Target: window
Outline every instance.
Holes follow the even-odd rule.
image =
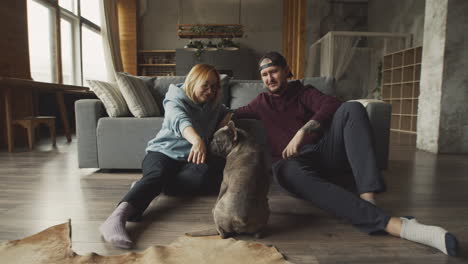
[[[46,5],[44,5],[34,1],[29,1],[28,6],[28,19],[30,56],[31,74],[33,79],[38,81],[51,82],[55,79],[55,72],[53,51],[54,49],[54,35],[52,30],[53,20],[54,18],[52,9]]]
[[[61,48],[62,62],[62,66],[63,84],[77,84],[77,72],[76,68],[77,65],[74,54],[75,48],[75,42],[73,34],[74,31],[72,21],[62,18],[61,19]]]
[[[101,39],[101,35],[83,25],[82,30],[82,39],[83,61],[83,72],[84,80],[92,79],[95,80],[105,80],[107,77],[106,67],[104,59],[102,43]]]
[[[94,0],[81,0],[80,5],[81,12],[81,16],[92,22],[97,25],[100,26],[100,1]]]
[[[100,25],[100,1],[94,0],[28,0],[28,17],[31,72],[34,80],[48,82],[58,82],[61,75],[63,84],[86,85],[87,79],[107,80],[107,73],[105,64]],[[61,60],[57,59],[59,51]],[[60,22],[60,27],[54,26]],[[60,61],[61,67],[56,64]],[[57,18],[55,14],[60,14]],[[55,40],[60,37],[60,41]]]
[[[64,8],[73,13],[75,13],[76,9],[76,7],[77,1],[73,0],[59,0],[59,6]]]

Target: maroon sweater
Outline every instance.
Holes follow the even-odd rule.
[[[329,124],[335,112],[342,103],[334,97],[326,95],[310,85],[305,86],[299,81],[294,81],[289,83],[287,88],[281,95],[277,95],[267,92],[259,94],[252,102],[245,106],[236,109],[234,113],[236,118],[250,118],[262,120],[266,131],[272,154],[273,162],[282,158],[282,152],[299,129],[310,120],[318,121],[325,129]],[[307,137],[304,144],[316,143],[322,135],[320,134],[312,134]]]

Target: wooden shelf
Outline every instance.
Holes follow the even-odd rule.
[[[391,71],[397,69],[401,69],[409,67],[421,65],[421,63],[418,63],[414,64],[410,64],[402,66],[392,68],[384,69],[383,72]]]
[[[386,101],[397,100],[415,100],[419,99],[417,97],[413,98],[414,97],[409,98],[410,97],[406,98],[384,98],[381,100],[388,100]]]
[[[239,24],[178,24],[178,34],[179,38],[188,38],[192,39],[203,38],[210,38],[208,39],[217,38],[239,38],[243,36],[243,26]]]
[[[175,58],[175,50],[138,50],[138,74],[142,76],[171,76],[175,75],[175,65],[176,67]]]
[[[178,33],[178,36],[181,38],[188,38],[192,39],[203,38],[239,38],[243,36],[243,33],[205,33],[201,34],[191,33]]]
[[[417,134],[417,132],[415,131],[409,131],[397,129],[391,129],[393,128],[389,129],[393,132],[410,133],[408,134]]]
[[[176,64],[139,64],[139,66],[160,66],[167,67],[176,66]]]
[[[174,53],[177,51],[173,50],[139,50],[138,53]]]
[[[413,117],[418,115],[412,114],[393,114],[391,115],[400,116],[412,116]]]
[[[419,95],[422,52],[422,46],[413,48],[402,50],[385,55],[383,59],[382,80],[382,96],[384,100],[392,105],[391,126],[391,131],[402,132],[407,133],[416,134],[418,99]]]

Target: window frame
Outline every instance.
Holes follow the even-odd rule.
[[[55,83],[63,84],[62,52],[61,35],[61,20],[62,18],[72,23],[72,46],[74,51],[73,54],[74,78],[76,83],[72,85],[83,86],[83,62],[82,43],[82,28],[83,26],[101,35],[101,27],[86,18],[81,16],[81,0],[75,0],[75,13],[59,5],[59,0],[31,0],[52,9],[53,16],[51,26],[52,35],[53,51],[52,55],[53,57],[53,74],[52,78]]]

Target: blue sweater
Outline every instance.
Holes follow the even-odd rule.
[[[229,111],[222,103],[214,108],[212,103],[198,104],[187,97],[183,88],[183,84],[171,84],[169,88],[163,103],[165,111],[165,115],[161,129],[157,134],[155,138],[149,141],[145,151],[160,152],[176,160],[186,160],[190,152],[192,144],[185,139],[182,135],[183,130],[189,126],[193,127],[197,133],[204,141],[207,147],[218,124]]]

